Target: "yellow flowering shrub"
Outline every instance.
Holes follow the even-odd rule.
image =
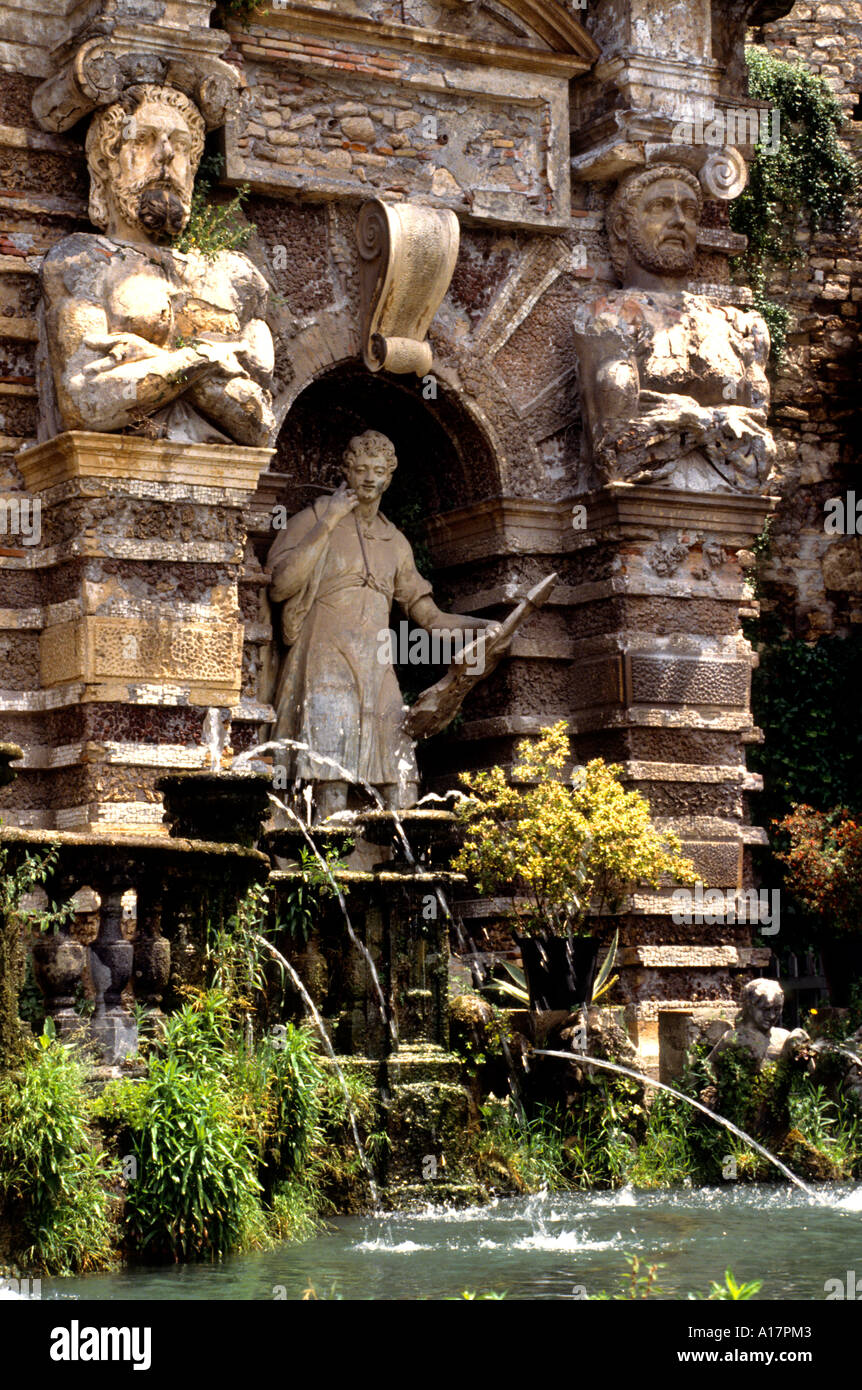
[[[522,930],[560,934],[582,932],[589,910],[617,909],[638,882],[657,887],[663,874],[683,882],[695,882],[695,866],[681,855],[681,842],[671,831],[659,833],[651,823],[649,802],[638,792],[624,790],[620,767],[594,758],[567,780],[563,771],[570,760],[567,720],[560,720],[535,739],[518,743],[511,781],[501,767],[460,775],[468,794],[457,809],[464,826],[464,840],[452,868],[469,875],[483,895],[510,888],[524,899],[516,907]]]

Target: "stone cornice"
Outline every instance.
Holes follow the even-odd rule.
[[[550,45],[553,51],[547,52],[525,46],[496,43],[414,26],[378,21],[359,15],[351,15],[325,8],[285,0],[277,9],[270,9],[259,26],[273,33],[283,31],[287,40],[293,32],[319,33],[328,40],[340,39],[381,48],[407,51],[414,55],[426,53],[481,66],[543,72],[559,76],[572,76],[588,71],[600,55],[600,50],[583,27],[567,15],[561,6],[542,0],[510,0],[508,7]],[[249,31],[233,31],[232,35],[242,48],[244,39],[254,45],[258,40],[253,28]]]
[[[274,452],[270,449],[230,445],[193,444],[146,440],[130,436],[82,431],[67,431],[50,440],[22,451],[15,458],[29,491],[36,493],[77,478],[131,479],[160,484],[183,484],[213,489],[236,489],[251,496],[256,488],[259,475],[266,467]]]

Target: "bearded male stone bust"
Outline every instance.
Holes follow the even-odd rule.
[[[163,245],[183,230],[190,216],[193,182],[204,144],[204,121],[196,105],[180,90],[144,83],[128,88],[119,102],[95,114],[85,144],[91,180],[89,218],[105,235],[77,233],[64,239],[46,255],[42,269],[45,335],[52,401],[43,424],[43,438],[67,428],[107,432],[132,430],[173,441],[267,446],[275,433],[270,387],[274,359],[271,333],[265,321],[268,286],[247,255],[234,251],[181,253]]]
[[[580,366],[587,488],[614,481],[654,483],[696,492],[763,493],[767,488],[776,451],[766,424],[769,390],[765,370],[771,342],[761,315],[719,303],[687,289],[695,263],[697,231],[704,203],[697,178],[683,167],[662,164],[622,179],[605,215],[612,259],[623,287],[577,309],[574,326]]]

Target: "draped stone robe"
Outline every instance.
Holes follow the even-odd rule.
[[[277,716],[274,737],[292,739],[335,761],[353,777],[377,787],[419,781],[413,746],[402,730],[403,700],[391,663],[387,633],[393,598],[409,616],[418,600],[432,592],[432,585],[418,573],[408,539],[380,514],[366,524],[355,511],[340,519],[304,588],[288,596],[279,590],[279,565],[324,515],[326,503],[321,500],[291,518],[272,546],[267,561],[273,575],[272,598],[283,599],[282,634],[289,651],[282,664],[275,694]],[[346,780],[345,773],[310,756],[307,751],[293,749],[283,757],[289,780]]]

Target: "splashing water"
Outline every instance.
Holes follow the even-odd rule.
[[[379,1207],[380,1199],[373,1173],[360,1139],[354,1108],[344,1074],[338,1062],[337,1057],[322,1020],[311,998],[297,973],[284,956],[264,937],[255,933],[252,939],[270,953],[288,974],[300,995],[307,1010],[316,1025],[325,1049],[331,1061],[346,1101],[353,1136],[357,1151],[366,1173],[375,1207]]]
[[[218,772],[221,766],[221,758],[228,741],[231,725],[229,708],[209,707],[205,715],[202,728],[202,744],[209,754],[210,771]]]
[[[671,1087],[644,1074],[616,1063],[592,1057],[584,1053],[534,1049],[535,1055],[554,1058],[585,1065],[590,1065],[631,1077],[645,1085],[660,1089],[700,1111],[747,1143],[777,1168],[796,1186],[812,1199],[819,1201],[817,1194],[810,1188],[773,1154],[744,1131],[700,1102]]]
[[[321,854],[309,830],[298,815],[284,802],[270,792],[269,798],[296,823],[320,866],[326,874],[335,893],[351,940],[366,961],[378,999],[378,1004],[381,1020],[388,1029],[394,1045],[397,1047],[398,1037],[394,1017],[390,1016],[374,962],[364,943],[358,938],[352,924],[343,893],[327,861]]]

